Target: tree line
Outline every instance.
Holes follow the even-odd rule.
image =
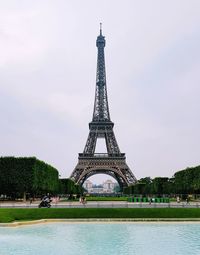
[[[0,157],[0,195],[5,195],[12,198],[23,197],[25,198],[27,194],[32,197],[37,196],[41,196],[46,193],[55,194],[80,194],[84,191],[80,186],[75,184],[72,180],[68,179],[59,179],[59,175],[58,170],[53,167],[45,162],[41,161],[34,157],[18,157],[20,158],[12,157]]]
[[[59,174],[57,169],[48,164],[33,157],[0,157],[0,196],[5,195],[12,198],[25,197],[27,194],[32,197],[42,196],[42,195],[47,193],[54,194],[67,194],[72,196],[74,194],[82,194],[84,190],[80,185],[76,185],[72,180],[67,178],[59,179]],[[195,167],[192,167],[176,172],[172,178],[164,177],[157,177],[153,179],[149,177],[142,178],[134,185],[125,188],[123,192],[130,195],[156,195],[187,194],[200,194],[200,165]]]
[[[148,195],[150,194],[157,195],[161,195],[166,194],[164,195],[179,194],[200,194],[200,166],[195,166],[197,167],[193,167],[187,168],[183,170],[177,171],[172,178],[164,177],[157,177],[153,179],[149,177],[142,178],[134,185],[132,185],[124,189],[124,193],[133,195],[134,194]]]

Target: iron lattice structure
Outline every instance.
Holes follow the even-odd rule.
[[[89,123],[89,133],[88,137],[83,153],[79,153],[78,163],[75,168],[70,177],[73,180],[78,184],[82,185],[86,179],[93,175],[102,173],[103,174],[107,174],[111,176],[116,179],[122,189],[127,186],[136,182],[136,179],[132,172],[126,163],[125,153],[121,153],[115,137],[113,129],[114,125],[110,118],[107,94],[106,78],[105,63],[104,52],[105,42],[105,38],[102,34],[102,30],[100,26],[100,34],[97,38],[96,45],[98,49],[97,64],[96,87],[94,108],[92,122]],[[96,144],[98,138],[104,138],[106,143],[107,153],[95,153]]]

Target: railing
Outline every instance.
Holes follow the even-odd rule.
[[[106,158],[110,157],[117,158],[121,158],[125,157],[125,153],[116,154],[100,153],[89,154],[79,153],[79,157],[93,157]]]

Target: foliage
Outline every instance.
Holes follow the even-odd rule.
[[[166,177],[157,177],[153,179],[152,182],[152,186],[151,184],[152,188],[152,194],[156,194],[160,195],[168,193],[167,192],[166,187],[168,186],[166,185],[169,179]]]
[[[79,195],[83,193],[83,188],[79,185],[75,184],[74,181],[68,178],[64,178],[59,180],[59,193],[62,194],[68,194],[70,195],[75,194],[79,194]]]
[[[147,177],[140,179],[137,183],[126,188],[125,187],[124,193],[134,195],[132,194],[139,195],[137,194],[144,195],[150,195],[154,194],[160,196],[164,194],[170,194],[170,179],[166,177],[157,177],[153,179],[150,178],[150,177]]]
[[[184,170],[179,171],[174,174],[174,182],[175,192],[181,194],[186,194],[191,193],[196,194],[200,194],[200,166],[196,166],[198,167],[187,168]]]
[[[14,198],[17,196],[22,196],[23,193],[29,193],[32,195],[37,195],[49,192],[50,193],[54,193],[58,191],[58,171],[51,166],[39,160],[34,157],[26,158],[27,157],[22,158],[8,157],[0,157],[0,194],[5,194]]]
[[[187,169],[176,172],[172,178],[164,177],[157,177],[153,179],[149,178],[151,177],[146,177],[141,179],[135,184],[128,187],[124,189],[124,193],[127,194],[133,194],[148,195],[154,194],[160,196],[158,195],[169,194],[167,195],[174,194],[200,194],[200,166],[196,166],[198,167],[185,168]]]

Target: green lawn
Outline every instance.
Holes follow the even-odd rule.
[[[43,208],[40,209],[38,208],[23,209],[19,208],[8,208],[10,209],[0,208],[0,223],[4,223],[16,221],[20,221],[31,220],[59,218],[65,219],[88,218],[145,218],[200,218],[200,209],[196,208],[49,208],[51,209]]]

